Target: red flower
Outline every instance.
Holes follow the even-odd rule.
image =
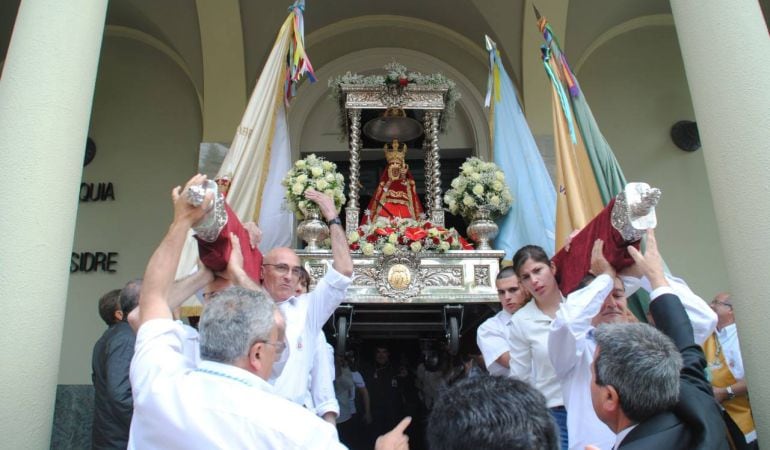
[[[433,225],[429,222],[425,222],[423,225],[423,229],[428,229],[433,228]]]
[[[407,86],[409,82],[407,78],[405,76],[401,76],[400,78],[399,76],[398,82],[401,87],[405,87]]]
[[[375,231],[378,234],[382,236],[387,236],[393,233],[395,229],[388,227],[384,227],[386,228],[376,228]]]
[[[462,250],[473,250],[474,248],[472,244],[471,244],[466,240],[462,237],[459,237],[460,242]]]
[[[360,249],[360,246],[358,242],[353,242],[355,243],[350,244],[350,249],[355,251]]]
[[[378,240],[378,236],[375,234],[371,234],[366,237],[366,241],[370,243],[374,243]]]
[[[413,241],[417,241],[422,239],[427,236],[427,231],[418,227],[411,227],[407,228],[404,234],[407,238]]]

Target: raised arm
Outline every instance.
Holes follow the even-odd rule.
[[[592,320],[600,310],[604,301],[613,289],[614,270],[603,255],[603,244],[602,240],[597,240],[592,250],[591,273],[598,276],[588,286],[568,294],[567,301],[561,304],[551,325],[548,341],[548,350],[549,358],[559,378],[564,378],[578,362],[584,350],[588,332],[592,327]]]
[[[219,273],[218,275],[228,279],[234,285],[253,290],[261,290],[261,286],[250,277],[246,272],[244,268],[244,260],[240,245],[240,241],[238,237],[235,233],[231,233],[230,237],[232,249],[226,271],[223,273]]]
[[[712,394],[710,383],[706,380],[706,361],[702,349],[694,341],[691,323],[679,298],[671,289],[664,273],[662,259],[659,253],[653,230],[649,229],[647,233],[647,249],[644,255],[631,246],[628,251],[642,272],[650,281],[653,290],[651,296],[653,300],[650,306],[650,310],[656,326],[672,340],[682,355],[683,363],[682,376],[686,377],[700,390]]]
[[[717,315],[703,299],[689,288],[685,281],[664,272],[662,276],[664,277],[667,285],[668,292],[678,296],[690,321],[694,339],[697,344],[702,345],[715,330],[717,322]],[[628,295],[632,293],[640,287],[652,295],[654,288],[652,282],[635,264],[624,270],[622,278]],[[660,256],[659,250],[656,243],[656,253]]]
[[[351,277],[353,273],[353,264],[346,236],[343,228],[340,223],[329,223],[331,243],[333,258],[333,266],[337,272],[347,277]],[[333,199],[326,195],[309,188],[305,193],[306,198],[316,203],[326,221],[329,222],[338,217],[338,214]]]
[[[168,308],[172,311],[181,306],[184,301],[192,296],[199,290],[214,280],[214,274],[204,265],[199,263],[198,270],[194,273],[182,279],[175,281],[170,293],[168,300]],[[138,329],[140,322],[141,306],[138,306],[130,312],[127,320],[135,333]]]
[[[139,303],[141,309],[140,314],[139,326],[152,319],[165,318],[173,318],[168,301],[172,295],[175,272],[179,262],[180,256],[188,231],[193,225],[204,217],[212,200],[212,195],[208,194],[201,205],[197,207],[190,205],[182,193],[182,189],[178,186],[172,190],[172,198],[174,206],[174,218],[165,237],[153,254],[148,263],[142,285]],[[191,186],[201,184],[206,180],[206,176],[200,174],[191,178],[185,186],[185,190]]]

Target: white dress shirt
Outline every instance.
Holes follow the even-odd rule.
[[[347,288],[353,279],[340,274],[330,265],[314,290],[298,297],[292,297],[278,304],[285,317],[287,349],[281,363],[275,366],[269,382],[275,386],[277,393],[303,406],[307,396],[309,378],[318,341],[317,337],[324,324],[345,298]]]
[[[548,342],[550,360],[561,383],[565,406],[567,410],[567,425],[569,441],[569,449],[583,450],[589,443],[603,450],[611,449],[616,439],[616,434],[595,415],[591,395],[591,367],[596,347],[592,334],[594,328],[591,324],[592,319],[599,311],[605,299],[613,289],[612,277],[602,274],[587,286],[569,295],[566,302],[562,303],[551,326]]]
[[[511,345],[510,340],[510,328],[512,315],[503,309],[495,315],[489,318],[478,327],[477,332],[477,344],[482,353],[486,367],[490,375],[501,376],[509,376],[509,369],[496,362],[499,357],[510,350]]]
[[[331,345],[329,345],[323,332],[319,332],[317,339],[316,348],[313,364],[310,375],[310,380],[309,391],[312,402],[311,406],[318,416],[322,416],[326,413],[333,412],[338,416],[340,415],[340,405],[337,399],[334,386],[335,376],[334,351]]]
[[[591,397],[591,366],[595,352],[596,344],[592,336],[594,328],[591,324],[593,318],[600,310],[606,297],[610,294],[614,287],[612,278],[604,274],[599,276],[588,286],[572,293],[561,306],[552,325],[548,343],[550,360],[562,385],[567,413],[567,420],[569,439],[569,448],[583,450],[589,443],[603,450],[612,449],[617,437],[595,414]],[[684,282],[677,278],[667,276],[670,286],[658,288],[650,294],[652,301],[664,293],[672,293],[679,296],[692,324],[695,339],[700,345],[713,331],[716,324],[716,316],[706,302],[691,291]],[[649,291],[651,287],[648,280],[622,277],[624,282],[628,281],[632,283],[632,292],[641,287]]]
[[[255,375],[234,366],[203,360],[197,368],[191,368],[183,350],[186,334],[180,324],[168,319],[156,319],[144,323],[138,331],[135,352],[130,372],[134,402],[134,410],[128,449],[256,449],[345,449],[339,442],[334,428],[303,408],[275,394],[269,384]]]
[[[739,340],[736,326],[734,323],[724,327],[716,332],[719,343],[722,349],[725,360],[734,378],[741,380],[745,378],[745,374],[741,356]]]
[[[684,280],[668,274],[666,274],[666,279],[669,284],[668,288],[664,287],[658,288],[662,291],[652,291],[651,284],[645,276],[640,279],[626,276],[621,276],[627,297],[631,295],[637,290],[641,288],[650,293],[651,299],[661,295],[663,292],[672,293],[679,297],[692,325],[694,337],[694,341],[701,346],[715,330],[718,318],[715,312],[710,308],[709,304],[691,290]]]
[[[545,396],[548,408],[564,405],[561,387],[548,354],[548,338],[552,319],[538,308],[535,300],[529,302],[514,314],[511,321],[510,346],[510,376],[528,382],[540,391]]]
[[[182,347],[182,351],[186,359],[189,361],[190,367],[196,368],[200,362],[200,352],[199,333],[196,329],[180,321],[176,321],[183,327],[184,339]]]

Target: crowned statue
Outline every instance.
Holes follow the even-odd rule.
[[[400,218],[408,218],[417,219],[424,211],[420,200],[416,192],[414,179],[405,160],[407,149],[407,145],[399,142],[395,137],[391,144],[385,144],[384,149],[387,165],[380,178],[378,185],[368,206],[368,210],[372,217]],[[363,217],[361,223],[366,223],[371,217]]]

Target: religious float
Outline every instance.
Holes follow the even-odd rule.
[[[446,125],[458,96],[451,81],[439,74],[427,75],[408,73],[403,66],[393,63],[386,66],[387,74],[364,77],[349,73],[330,81],[332,96],[338,101],[350,156],[347,203],[344,209],[345,227],[355,267],[355,277],[344,302],[332,317],[332,333],[338,352],[343,352],[349,338],[372,339],[412,338],[446,340],[450,353],[456,353],[464,330],[475,328],[491,311],[497,300],[495,281],[504,252],[492,249],[488,242],[495,237],[497,229],[488,212],[502,210],[484,204],[487,196],[471,194],[473,201],[467,201],[454,186],[452,194],[443,192],[440,179],[441,163],[439,137]],[[316,176],[329,179],[320,186],[339,201],[339,193],[332,188],[337,175],[319,174],[318,170],[330,169],[331,164],[312,155],[298,162],[284,181],[287,191],[287,203],[300,220],[298,234],[308,245],[297,252],[314,280],[321,278],[332,259],[331,251],[319,244],[328,236],[328,228],[315,211],[308,211],[300,196],[291,194],[293,186],[298,194],[304,190],[302,171],[312,165],[319,165]],[[360,205],[359,175],[363,145],[363,132],[370,141],[381,142],[388,164],[366,210]],[[405,161],[406,146],[404,142],[421,143],[425,164],[425,207],[416,195],[415,182]],[[497,189],[498,206],[510,206],[511,198],[503,176],[492,163],[485,163],[473,158],[480,167],[468,162],[462,166],[478,180],[483,169],[499,177],[486,183]],[[469,234],[476,244],[475,249],[453,229],[445,228],[445,199],[452,213],[471,211]],[[362,124],[362,117],[371,116],[374,110],[377,117]],[[477,183],[468,187],[470,193]]]

